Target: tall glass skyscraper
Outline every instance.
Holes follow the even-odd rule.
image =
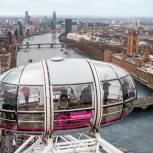
[[[55,32],[56,28],[56,12],[54,10],[53,15],[53,22],[52,27]]]
[[[67,34],[71,32],[72,30],[72,19],[65,19],[65,33],[67,37]]]
[[[29,18],[28,11],[25,11],[25,24],[29,24]]]

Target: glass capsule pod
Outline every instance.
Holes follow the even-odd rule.
[[[97,129],[102,126],[112,123],[125,117],[129,114],[133,107],[133,102],[137,96],[135,85],[133,80],[126,71],[114,65],[100,61],[85,59],[72,59],[74,58],[64,59],[61,57],[55,57],[48,60],[43,60],[37,63],[32,63],[12,69],[4,73],[0,77],[0,118],[0,128],[1,128],[18,132],[31,133],[39,134],[44,133],[57,134],[74,133],[93,130],[93,128]]]

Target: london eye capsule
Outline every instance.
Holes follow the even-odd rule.
[[[4,73],[0,77],[0,100],[0,107],[1,117],[0,128],[19,132],[39,134],[48,134],[77,133],[85,131],[89,131],[93,129],[97,129],[106,124],[112,123],[125,117],[129,114],[133,107],[133,102],[136,98],[136,88],[133,80],[126,71],[112,64],[94,60],[69,58],[65,59],[61,57],[55,57],[48,60],[43,60],[39,62],[29,64],[12,69]]]

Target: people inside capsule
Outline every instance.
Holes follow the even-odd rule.
[[[90,104],[92,101],[92,97],[91,90],[89,86],[85,86],[85,88],[84,86],[81,92],[80,99],[80,103],[83,104]]]
[[[69,108],[68,95],[66,93],[62,93],[60,96],[58,103],[58,109],[61,110],[65,110]]]
[[[5,88],[3,95],[2,93],[2,97],[4,102],[2,105],[2,109],[9,110],[15,110],[16,108],[16,96],[11,92],[10,92],[6,89]],[[14,114],[9,112],[5,112],[5,115],[6,119],[10,119],[11,120],[15,119],[15,115]]]
[[[128,93],[129,85],[127,81],[125,80],[124,79],[123,87],[124,99],[127,99],[128,97]]]
[[[21,93],[22,91],[25,98],[25,106],[27,109],[29,100],[30,91],[30,87],[25,86],[21,88],[20,91]]]
[[[62,87],[61,90],[61,94],[67,94],[67,89],[64,87]]]
[[[123,92],[123,94],[124,100],[128,99],[129,95],[129,84],[125,78],[122,84]]]
[[[126,77],[122,79],[121,80],[122,87],[123,91],[123,96],[125,101],[126,100],[130,98],[134,98],[136,96],[135,87],[134,89],[134,84],[132,82],[130,77],[128,77],[130,76]]]
[[[103,86],[104,94],[104,105],[107,104],[108,100],[109,90],[109,86],[112,85],[108,82],[103,82]]]
[[[68,86],[67,91],[69,102],[72,106],[73,105],[75,104],[77,99],[75,95],[74,91],[70,86],[69,88]]]

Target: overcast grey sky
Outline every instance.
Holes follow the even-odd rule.
[[[126,16],[130,17],[134,16],[136,17],[138,16],[153,17],[153,0],[0,0],[0,15],[24,15],[25,10],[29,11],[30,16],[31,15],[52,15],[52,13],[55,9],[57,15],[78,15],[107,16],[114,16],[118,17],[118,16],[122,17]]]

